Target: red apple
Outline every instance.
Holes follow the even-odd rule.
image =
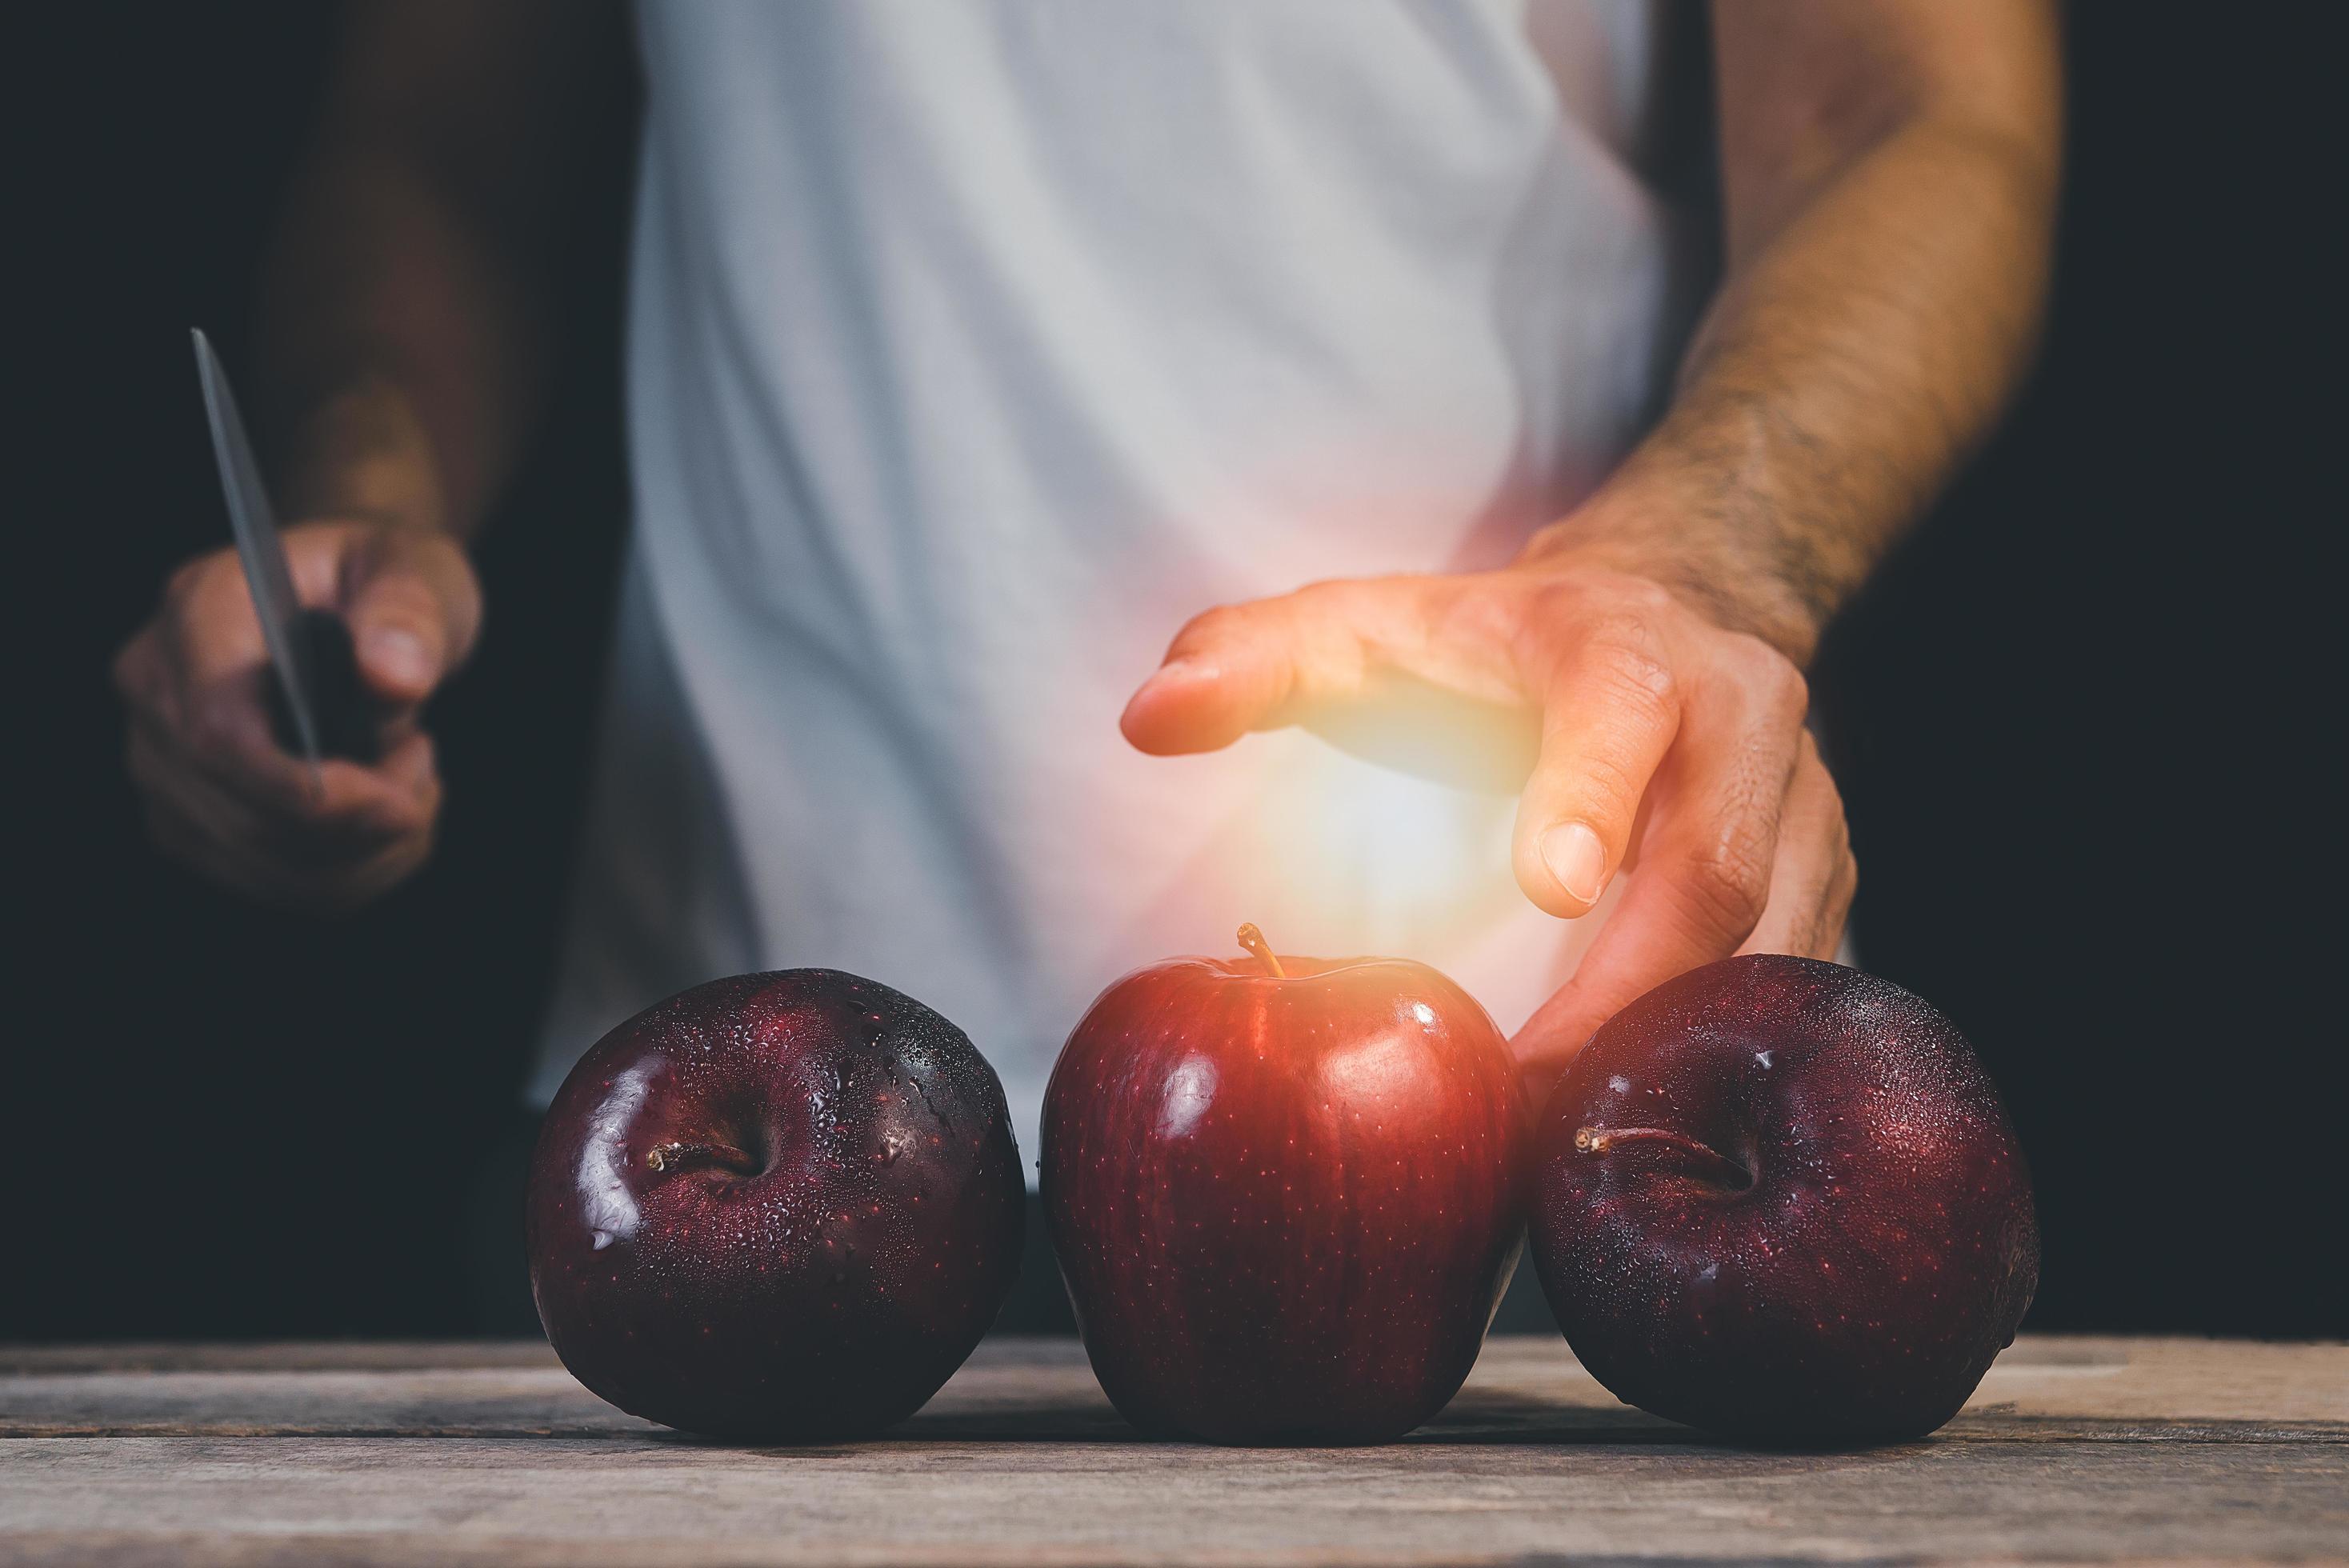
[[[2015,1332],[2035,1288],[2039,1248],[2025,1161],[1997,1093],[1971,1048],[1947,1018],[1899,986],[1847,967],[1791,956],[1754,955],[1716,962],[1653,990],[1609,1020],[1581,1053],[1544,1109],[1537,1130],[1532,1240],[1541,1284],[1583,1366],[1617,1397],[1661,1416],[1729,1435],[1764,1441],[1852,1441],[1920,1437],[1952,1417]]]
[[[1050,1233],[1094,1372],[1118,1410],[1143,1430],[1236,1443],[1370,1442],[1396,1438],[1440,1411],[1470,1371],[1522,1242],[1526,1114],[1512,1055],[1490,1019],[1471,997],[1434,970],[1405,961],[1276,958],[1251,926],[1241,929],[1252,960],[1177,959],[1127,975],[1105,991],[1070,1037],[1046,1090],[1040,1182]]]
[[[938,1014],[893,989],[836,971],[804,969],[714,980],[659,1004],[615,1028],[585,1056],[554,1099],[533,1159],[526,1212],[533,1288],[548,1336],[567,1367],[594,1392],[625,1410],[683,1429],[740,1439],[781,1440],[853,1437],[882,1429],[916,1410],[966,1359],[1000,1308],[1016,1274],[1025,1219],[1024,1182],[999,1078],[964,1035]]]

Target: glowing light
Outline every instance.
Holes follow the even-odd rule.
[[[1332,958],[1379,955],[1410,958],[1435,966],[1481,1001],[1506,1032],[1516,1028],[1567,979],[1599,921],[1560,922],[1538,910],[1516,883],[1511,844],[1526,758],[1500,737],[1384,715],[1307,717],[1307,727],[1252,734],[1224,750],[1194,758],[1106,757],[1104,776],[1035,806],[1034,831],[1046,842],[1069,831],[1104,847],[1099,872],[1130,890],[1133,913],[1081,939],[1099,950],[1085,956],[1088,977],[1175,953],[1229,954],[1236,919],[1255,921],[1283,954]]]
[[[1261,749],[1288,751],[1279,768],[1257,778],[1259,791],[1236,835],[1216,855],[1216,878],[1242,892],[1226,895],[1301,951],[1435,956],[1495,920],[1520,917],[1527,906],[1510,872],[1510,833],[1516,805],[1513,796],[1482,793],[1394,770],[1293,733]]]

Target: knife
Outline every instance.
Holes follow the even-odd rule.
[[[303,607],[295,589],[274,515],[222,366],[202,328],[191,329],[213,450],[236,547],[275,675],[269,705],[279,746],[309,760],[315,779],[322,759],[332,757],[373,763],[379,757],[378,710],[361,684],[351,632],[341,615],[329,609]]]

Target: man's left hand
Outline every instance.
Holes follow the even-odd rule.
[[[1533,903],[1561,918],[1587,913],[1619,874],[1630,877],[1618,906],[1567,985],[1539,1009],[1515,1043],[1537,1090],[1556,1078],[1601,1022],[1644,991],[1694,966],[1743,951],[1834,956],[1857,880],[1840,799],[1805,727],[1807,687],[1794,662],[1765,641],[1723,626],[1651,577],[1597,552],[1555,554],[1491,573],[1337,581],[1200,615],[1181,630],[1161,667],[1132,698],[1121,724],[1135,747],[1159,756],[1219,749],[1249,731],[1279,727],[1376,700],[1399,679],[1425,683],[1471,702],[1511,705],[1538,714],[1538,754],[1520,798],[1512,849],[1515,877]]]

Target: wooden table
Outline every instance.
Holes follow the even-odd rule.
[[[887,1441],[797,1449],[730,1448],[680,1437],[607,1408],[570,1380],[541,1345],[351,1345],[0,1349],[0,1563],[857,1563],[1697,1562],[1728,1558],[1813,1561],[2349,1559],[2349,1347],[2142,1339],[2025,1338],[1997,1365],[1963,1416],[1930,1441],[1862,1452],[1786,1454],[1720,1447],[1614,1403],[1553,1339],[1495,1339],[1467,1388],[1440,1420],[1402,1444],[1363,1449],[1242,1450],[1138,1442],[1106,1405],[1073,1341],[991,1341],[924,1412]]]

